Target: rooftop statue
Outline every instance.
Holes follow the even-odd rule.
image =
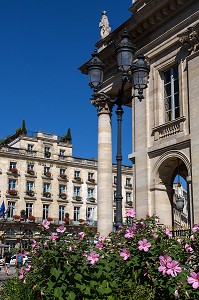
[[[99,24],[99,26],[101,29],[100,31],[101,39],[103,39],[107,36],[108,36],[111,31],[111,27],[109,25],[108,17],[106,15],[106,11],[102,11],[102,18]]]

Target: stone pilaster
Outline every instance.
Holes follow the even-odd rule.
[[[101,235],[106,236],[112,231],[113,227],[113,200],[112,177],[112,140],[111,117],[112,105],[108,99],[103,97],[98,99],[92,100],[91,103],[97,108],[98,118],[98,172],[97,203],[98,208],[97,209],[98,231]]]

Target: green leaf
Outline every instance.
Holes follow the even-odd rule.
[[[74,300],[76,297],[75,293],[71,291],[68,296],[67,299],[70,300]]]

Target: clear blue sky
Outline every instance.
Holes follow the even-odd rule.
[[[96,42],[100,40],[100,33],[99,24],[102,10],[106,10],[112,31],[132,15],[127,9],[131,6],[132,0],[86,0],[82,1],[68,0],[0,0],[0,88],[1,116],[0,139],[15,132],[16,128],[21,127],[22,119],[26,121],[27,130],[34,131],[40,131],[65,135],[70,127],[73,140],[73,156],[91,158],[97,157],[97,116],[96,109],[89,103],[92,91],[88,85],[88,78],[77,69],[90,58]],[[127,157],[132,150],[131,140],[131,109],[127,108],[123,117],[123,164],[131,164]],[[114,112],[113,117],[113,162],[116,154],[116,117]]]

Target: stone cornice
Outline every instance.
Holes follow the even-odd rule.
[[[199,24],[198,22],[195,26],[187,28],[187,30],[179,35],[178,36],[180,43],[186,47],[189,54],[195,53],[199,48]]]

